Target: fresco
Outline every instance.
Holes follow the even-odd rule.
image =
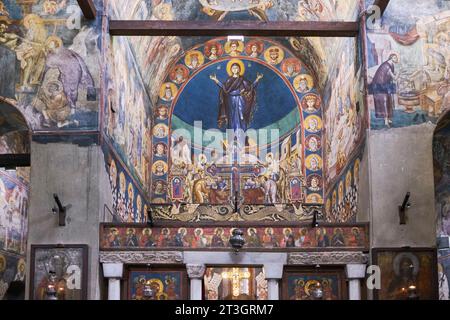
[[[328,84],[325,89],[324,100],[325,110],[325,125],[326,131],[325,135],[326,145],[324,145],[326,162],[327,184],[341,173],[342,169],[347,165],[350,158],[353,157],[363,139],[365,133],[367,116],[363,94],[363,84],[360,61],[356,47],[356,43],[354,39],[347,39],[342,41],[341,48],[337,51],[341,52],[340,57],[333,65],[329,67]]]
[[[210,19],[219,21],[224,20],[243,20],[282,21],[288,20],[295,21],[317,21],[340,20],[354,20],[357,11],[359,7],[357,1],[349,0],[288,0],[284,1],[264,0],[241,0],[237,1],[219,0],[186,0],[181,2],[177,1],[159,0],[146,1],[142,0],[126,0],[113,5],[115,9],[114,16],[121,19],[151,19],[151,17],[164,15],[172,20],[203,20]]]
[[[148,248],[182,248],[191,249],[212,248],[216,249],[225,248],[230,248],[229,239],[235,228],[225,227],[163,227],[150,228],[146,227],[127,226],[116,224],[118,225],[103,225],[100,237],[101,249]],[[245,248],[274,250],[278,249],[282,250],[287,248],[302,249],[323,248],[364,250],[369,246],[368,230],[365,226],[348,226],[311,228],[310,226],[298,227],[250,227],[242,228],[246,242]]]
[[[135,63],[127,41],[121,37],[116,37],[108,48],[110,65],[107,71],[107,97],[105,106],[104,121],[104,132],[108,140],[120,156],[120,158],[130,170],[131,173],[143,188],[150,185],[151,137],[150,130],[152,126],[150,113],[151,107],[150,103]]]
[[[21,154],[30,152],[30,139],[28,131],[12,131],[0,136],[0,154]]]
[[[137,271],[133,270],[129,272],[128,295],[128,300],[183,300],[187,298],[187,290],[186,285],[187,279],[187,275],[185,271]],[[147,296],[145,291],[146,287],[152,288],[153,295]]]
[[[99,75],[100,32],[98,23],[81,24],[81,17],[76,0],[61,1],[37,0],[30,2],[21,2],[1,1],[2,11],[0,18],[0,36],[1,64],[7,66],[7,76],[3,75],[0,90],[0,100],[15,106],[20,110],[34,130],[89,130],[97,128],[98,121]]]
[[[437,236],[450,236],[450,166],[450,127],[447,121],[447,125],[436,131],[433,142],[434,164],[435,189],[436,201],[435,205],[437,213]],[[441,300],[450,300],[450,293],[449,289],[450,285],[450,250],[444,250],[439,250],[438,258],[438,262],[440,297]],[[448,117],[442,119],[444,124]]]
[[[335,223],[354,222],[356,221],[356,217],[358,210],[358,197],[360,173],[360,166],[362,158],[362,154],[361,154],[351,161],[340,176],[327,192],[325,204],[325,215],[326,221]]]
[[[166,78],[160,88],[154,114],[153,141],[154,149],[152,171],[153,203],[173,202],[205,204],[227,204],[238,194],[246,204],[268,204],[294,202],[321,203],[323,198],[322,157],[322,100],[316,86],[316,80],[303,62],[292,55],[289,50],[268,39],[247,38],[243,41],[229,41],[225,38],[216,38],[190,48],[168,69]],[[237,108],[244,110],[241,119],[231,112]],[[245,94],[233,96],[226,92],[245,90]],[[230,136],[230,131],[236,133],[245,132],[241,135]],[[232,96],[237,97],[236,102],[229,102]],[[229,142],[240,140],[241,146]],[[196,137],[199,129],[201,133],[200,141]],[[268,134],[261,139],[263,130]],[[196,127],[201,120],[201,128]]]
[[[25,282],[26,263],[24,258],[25,257],[5,252],[0,250],[0,300],[5,299],[5,295],[11,282],[16,281]],[[24,289],[22,294],[23,300],[25,297],[25,286],[23,286]]]
[[[450,107],[449,80],[449,57],[450,5],[447,1],[435,0],[424,2],[415,1],[413,6],[408,0],[400,0],[390,4],[381,22],[370,23],[367,27],[367,52],[369,92],[369,102],[371,117],[371,129],[383,129],[421,124],[430,121],[434,123],[445,108]]]
[[[0,249],[6,251],[23,255],[26,249],[27,222],[28,212],[28,185],[22,180],[12,171],[7,171],[1,170],[0,175]]]
[[[25,261],[26,245],[28,222],[28,183],[24,180],[16,172],[0,170],[0,300],[3,298],[9,285],[13,281],[24,281],[25,275]]]
[[[111,146],[105,143],[102,147],[105,157],[105,164],[109,179],[112,195],[113,202],[112,206],[112,221],[119,222],[145,222],[147,219],[147,209],[149,205],[147,198],[147,194],[130,174],[128,169],[116,154]]]

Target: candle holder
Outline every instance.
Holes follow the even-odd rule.
[[[49,274],[49,280],[46,291],[46,300],[58,300],[56,287],[57,277],[55,272],[54,271],[50,271]]]

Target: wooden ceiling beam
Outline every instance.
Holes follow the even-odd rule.
[[[97,13],[93,0],[77,0],[78,3],[82,11],[85,18],[91,20],[95,19],[97,14]]]
[[[252,21],[180,21],[116,20],[109,21],[109,31],[112,36],[226,36],[231,35],[254,36],[277,36],[284,37],[288,36],[311,37],[356,37],[359,32],[359,22],[274,22]]]
[[[13,169],[19,167],[29,167],[30,165],[31,157],[30,159],[30,154],[0,154],[0,168]]]

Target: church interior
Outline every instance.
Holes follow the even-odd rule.
[[[0,300],[450,300],[450,1],[441,0],[0,0],[0,237]]]

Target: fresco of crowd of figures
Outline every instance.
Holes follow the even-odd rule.
[[[118,250],[163,248],[190,249],[209,248],[213,249],[230,248],[229,240],[235,228],[226,226],[170,227],[155,227],[151,228],[134,225],[112,224],[103,224],[100,236],[100,246],[102,250],[114,249]],[[350,226],[330,227],[325,225],[318,228],[313,228],[309,225],[298,227],[241,227],[246,241],[245,248],[252,249],[266,249],[271,250],[291,248],[296,249],[316,249],[320,248],[350,250],[368,250],[369,242],[368,225],[354,225]]]
[[[28,222],[28,177],[26,172],[21,172],[0,170],[0,299],[2,299],[9,285],[13,281],[24,281],[26,263],[25,265],[26,241]]]

